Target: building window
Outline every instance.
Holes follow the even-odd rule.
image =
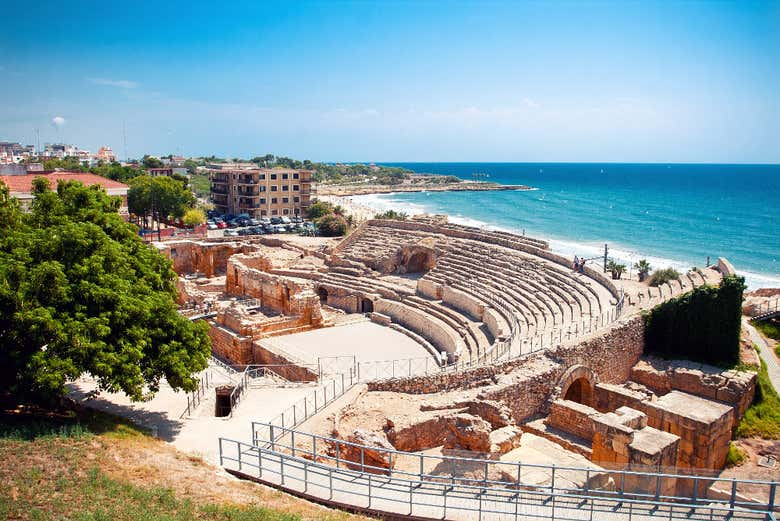
[[[282,174],[282,179],[285,180],[289,179],[289,174],[285,173]]]
[[[289,191],[289,185],[282,185],[282,191]]]
[[[299,173],[293,173],[293,179],[299,179]]]
[[[272,185],[271,187],[271,191],[274,192],[278,191],[278,186],[276,185]]]
[[[175,248],[171,248],[170,253],[171,251],[171,257],[176,257],[177,253],[176,249]]]
[[[266,204],[266,198],[260,198],[260,204]]]
[[[266,186],[264,185],[262,185],[258,188],[260,188],[260,192],[266,192]]]
[[[289,213],[289,209],[285,208],[284,210],[283,208],[283,213],[284,215],[288,215]]]
[[[295,215],[299,215],[300,213],[300,208],[294,208],[294,211]]]
[[[293,191],[299,191],[300,189],[299,185],[293,185]]]
[[[271,214],[274,215],[278,215],[278,210],[276,209],[272,209]]]
[[[265,210],[261,210],[261,216],[265,216],[267,215],[267,211]]]
[[[264,180],[266,179],[266,175],[264,174],[259,174],[259,180]]]
[[[271,204],[277,204],[278,200],[276,197],[272,197],[274,198],[271,198]]]
[[[277,174],[273,173],[269,175],[271,180],[276,180],[277,178]]]
[[[282,200],[283,203],[285,204],[289,203],[289,198],[287,197],[283,197]]]
[[[300,201],[300,197],[296,196],[295,195],[294,199],[293,199],[295,203],[299,203]]]

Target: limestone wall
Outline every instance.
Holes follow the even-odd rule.
[[[419,310],[388,299],[376,299],[374,303],[374,310],[390,317],[397,323],[417,333],[433,344],[443,349],[451,358],[456,359],[463,351],[465,347],[462,339],[451,329],[438,319]]]
[[[486,306],[472,296],[463,291],[454,288],[450,286],[443,286],[441,291],[442,295],[441,297],[443,302],[460,311],[464,312],[469,315],[474,319],[481,320]]]
[[[172,241],[156,244],[158,250],[172,260],[174,269],[177,274],[202,273],[207,277],[211,277],[224,274],[226,270],[228,260],[233,254],[252,251],[252,246],[235,242],[226,242],[218,243],[183,240],[181,241]]]
[[[603,334],[580,342],[574,345],[541,352],[500,364],[482,366],[462,371],[407,378],[402,378],[369,383],[369,390],[391,391],[420,394],[485,387],[480,396],[484,399],[499,400],[509,405],[516,421],[520,422],[532,416],[547,412],[548,401],[564,372],[573,365],[581,364],[592,369],[600,382],[621,383],[628,379],[631,368],[640,358],[643,348],[643,321],[641,317],[633,317],[611,327]]]
[[[594,416],[599,414],[597,410],[582,404],[568,400],[555,400],[550,407],[550,413],[546,421],[547,425],[561,429],[585,440],[592,440],[594,433]]]

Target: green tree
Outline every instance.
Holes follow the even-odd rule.
[[[634,264],[634,268],[637,269],[639,280],[641,283],[646,279],[651,270],[651,265],[646,259],[642,259]]]
[[[334,210],[334,206],[330,203],[324,201],[314,200],[308,209],[308,217],[313,220],[318,219],[328,214],[332,214]]]
[[[142,159],[142,164],[145,169],[152,168],[160,168],[164,165],[161,160],[155,157],[148,155],[144,155]]]
[[[330,237],[337,236],[341,236],[345,235],[348,228],[348,223],[344,217],[340,215],[328,214],[318,220],[317,225],[321,235]]]
[[[185,225],[190,227],[194,227],[200,225],[206,221],[206,216],[203,210],[196,208],[192,208],[187,210],[186,211],[182,219]]]
[[[148,226],[148,218],[150,217],[160,225],[160,221],[166,221],[171,218],[181,218],[187,209],[193,207],[195,203],[195,197],[181,182],[166,176],[154,177],[143,175],[130,180],[130,188],[128,192],[128,210],[135,215],[143,218],[144,224]]]
[[[191,374],[207,367],[210,344],[205,323],[193,323],[177,314],[175,302],[175,274],[169,261],[141,241],[134,226],[124,221],[116,212],[121,199],[109,196],[98,186],[87,187],[75,182],[61,182],[53,193],[42,177],[34,185],[34,199],[27,214],[21,212],[15,200],[9,197],[7,186],[0,182],[0,391],[21,397],[52,398],[64,394],[66,382],[88,372],[97,379],[100,390],[122,391],[135,400],[142,398],[146,388],[154,393],[163,377],[175,389],[194,390],[196,383]]]

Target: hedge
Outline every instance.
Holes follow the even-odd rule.
[[[666,358],[682,358],[717,365],[731,365],[739,362],[742,296],[745,288],[744,277],[730,276],[724,278],[719,286],[705,285],[655,307],[645,315],[645,352],[659,355]]]

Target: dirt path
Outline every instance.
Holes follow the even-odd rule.
[[[780,392],[780,364],[776,355],[764,337],[745,319],[743,319],[743,326],[748,330],[751,339],[759,349],[761,355],[767,366],[769,378],[776,391]]]

